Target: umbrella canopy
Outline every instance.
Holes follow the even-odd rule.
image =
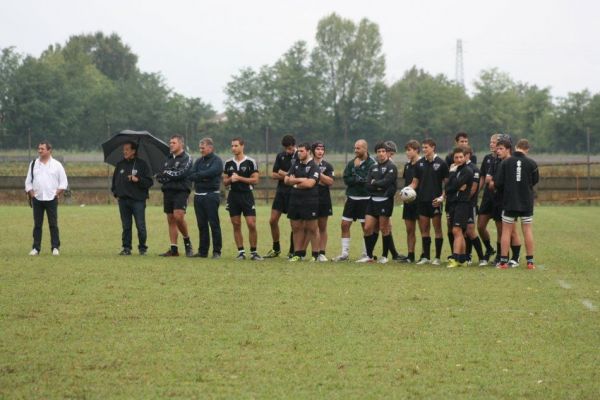
[[[169,146],[164,142],[146,131],[137,131],[125,130],[118,133],[102,144],[104,155],[104,161],[114,166],[123,159],[123,145],[128,142],[136,143],[138,147],[137,152],[137,157],[146,161],[153,175],[161,170],[167,157],[170,153]]]

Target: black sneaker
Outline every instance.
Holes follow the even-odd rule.
[[[260,255],[256,253],[252,253],[250,257],[250,260],[255,261],[263,261],[264,259],[264,258],[260,256]]]
[[[194,256],[194,252],[193,251],[192,246],[185,246],[185,253],[186,257],[192,257]]]
[[[246,258],[246,257],[245,253],[241,252],[240,252],[236,258],[234,259],[238,261],[245,260]]]
[[[164,253],[159,254],[159,256],[164,257],[178,257],[179,255],[179,253],[178,252],[174,252],[170,249]]]
[[[400,254],[395,255],[397,256],[392,257],[392,260],[395,261],[402,261],[407,258],[407,256]]]
[[[125,248],[118,254],[122,256],[127,256],[131,255],[131,250],[127,248]]]
[[[221,257],[221,253],[215,253],[217,252],[213,253],[212,258],[213,259],[220,259]]]
[[[194,254],[193,257],[198,258],[206,258],[209,256],[206,254],[202,254],[198,252],[199,253]]]
[[[145,256],[147,253],[147,249],[139,249],[139,255],[141,256]]]

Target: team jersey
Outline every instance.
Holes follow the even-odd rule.
[[[334,177],[334,169],[332,165],[323,158],[317,166],[321,175],[324,175],[330,177]],[[329,186],[318,183],[318,192],[320,198],[327,198],[330,194],[330,188]]]
[[[420,159],[419,158],[414,164],[409,161],[405,163],[402,176],[404,179],[404,186],[409,186],[412,182],[416,174],[416,168],[417,164]]]
[[[280,170],[289,171],[294,161],[297,160],[297,152],[292,153],[294,154],[289,154],[285,151],[284,151],[277,154],[273,167],[272,171],[276,173]],[[287,193],[290,191],[290,186],[285,185],[284,180],[278,180],[276,192]]]
[[[520,151],[516,151],[512,156],[504,160],[500,165],[494,179],[495,185],[498,190],[502,195],[502,206],[503,210],[524,212],[533,211],[534,195],[533,186],[537,184],[539,180],[539,172],[536,162]]]
[[[457,170],[449,173],[449,178],[446,184],[446,195],[447,203],[467,202],[471,202],[470,193],[474,178],[473,177],[473,170],[465,164],[458,166]],[[463,190],[459,189],[465,185],[467,187]]]
[[[494,154],[490,153],[485,156],[482,162],[480,172],[480,176],[484,178],[489,175],[489,176],[493,177],[497,166],[501,160]],[[489,188],[487,184],[484,184],[483,191],[483,199],[493,198],[494,193]]]
[[[224,166],[224,173],[231,177],[235,173],[240,176],[246,178],[250,178],[253,174],[258,172],[258,163],[252,158],[245,156],[241,161],[237,161],[234,157],[227,160]],[[243,182],[231,182],[230,186],[230,190],[234,192],[247,192],[253,190],[253,185]]]
[[[474,206],[477,205],[479,191],[480,177],[480,171],[478,167],[473,163],[469,161],[466,165],[472,170],[473,174],[473,185],[475,185],[476,190],[475,191],[471,197],[471,202]],[[473,189],[472,185],[471,189]]]
[[[367,182],[366,186],[372,198],[390,198],[394,196],[397,188],[397,178],[398,172],[394,163],[390,160],[386,160],[385,162],[381,163],[378,162],[370,168],[367,178]]]
[[[435,155],[431,162],[424,157],[422,157],[417,163],[415,176],[418,180],[418,192],[417,200],[420,202],[430,202],[441,195],[444,180],[448,178],[449,172],[448,165],[439,156]]]
[[[313,160],[311,159],[305,163],[301,162],[300,160],[296,159],[294,163],[291,167],[288,173],[288,177],[292,175],[298,178],[306,178],[313,179],[318,183],[320,175],[319,168]],[[318,184],[315,184],[311,189],[296,188],[292,187],[290,194],[291,196],[290,200],[296,203],[304,201],[307,202],[318,202]]]

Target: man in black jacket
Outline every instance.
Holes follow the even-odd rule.
[[[532,226],[533,218],[534,196],[533,188],[539,180],[539,173],[537,165],[533,160],[527,157],[529,149],[529,143],[526,139],[522,139],[517,143],[515,153],[501,163],[494,180],[496,188],[503,192],[502,201],[503,210],[502,217],[501,257],[499,268],[508,269],[508,255],[516,220],[520,217],[527,253],[526,257],[528,269],[535,269],[533,256],[534,250],[534,244]]]
[[[382,234],[383,248],[383,254],[386,255],[391,247],[391,232],[390,217],[392,216],[394,204],[394,197],[397,187],[397,178],[398,172],[396,167],[393,162],[389,159],[389,149],[384,142],[380,142],[375,145],[377,163],[370,167],[367,178],[366,187],[369,193],[370,197],[366,212],[365,225],[365,242],[367,255],[356,262],[374,262],[373,256],[373,252],[377,238],[375,231],[377,224]],[[387,257],[383,256],[379,261],[381,263],[387,263]]]
[[[145,220],[145,214],[146,200],[148,197],[148,190],[153,184],[149,167],[145,161],[137,157],[137,145],[132,142],[123,144],[123,160],[119,161],[116,166],[113,175],[111,191],[118,200],[120,214],[122,225],[122,250],[119,254],[124,256],[131,255],[132,243],[132,217],[134,218],[138,235],[139,244],[138,247],[140,255],[145,255],[147,251],[146,241],[147,235]]]
[[[218,156],[214,154],[214,144],[212,138],[202,138],[199,143],[201,158],[195,161],[190,175],[190,179],[194,184],[195,189],[194,206],[200,237],[199,250],[195,257],[208,257],[210,244],[209,225],[212,235],[213,249],[212,258],[220,258],[222,249],[222,237],[218,212],[220,201],[220,188],[223,171],[223,162]]]
[[[192,159],[185,149],[184,138],[180,135],[174,135],[170,138],[169,145],[171,154],[166,160],[162,171],[156,175],[157,181],[162,184],[162,190],[164,198],[164,211],[167,215],[169,234],[171,245],[168,251],[159,255],[167,257],[174,256],[179,256],[177,243],[178,237],[178,230],[182,234],[185,246],[185,254],[189,257],[193,256],[193,252],[191,242],[189,237],[187,224],[184,217],[186,212],[188,198],[191,190],[191,182],[187,179],[192,166]]]

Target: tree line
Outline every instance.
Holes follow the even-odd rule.
[[[349,151],[355,138],[361,137],[369,140],[392,139],[401,144],[410,138],[423,139],[431,136],[444,148],[450,147],[455,132],[467,131],[477,151],[485,151],[490,133],[500,132],[530,139],[538,152],[582,152],[586,150],[586,129],[591,131],[592,152],[600,152],[600,95],[585,90],[554,98],[550,89],[515,81],[507,74],[495,69],[482,71],[475,81],[472,93],[444,75],[434,75],[415,67],[405,72],[401,79],[389,84],[385,80],[386,65],[378,25],[366,19],[355,22],[333,13],[318,22],[315,48],[309,49],[306,42],[298,41],[275,62],[257,69],[243,68],[226,83],[225,113],[217,115],[214,107],[198,98],[186,97],[170,89],[161,74],[139,71],[137,57],[117,34],[105,35],[101,33],[73,36],[63,45],[52,45],[38,57],[23,56],[11,48],[3,48],[0,57],[0,144],[2,148],[26,148],[29,131],[34,138],[48,137],[60,147],[75,149],[96,149],[109,135],[124,129],[147,130],[162,138],[178,132],[193,142],[204,136],[212,136],[219,146],[227,146],[231,136],[242,136],[251,143],[254,151],[277,151],[279,138],[286,133],[293,133],[302,140],[323,139],[331,150]]]

